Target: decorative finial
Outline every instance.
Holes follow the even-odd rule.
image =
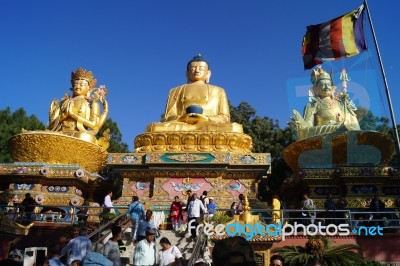
[[[347,81],[350,81],[350,78],[348,76],[345,68],[343,68],[340,75],[340,79],[342,82],[342,86],[344,94],[345,93],[347,92]]]
[[[248,200],[247,193],[245,193],[244,203],[243,206],[243,210],[246,211],[250,211],[250,205]]]

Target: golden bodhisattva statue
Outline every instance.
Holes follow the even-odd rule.
[[[294,110],[291,125],[297,132],[297,140],[300,140],[317,135],[338,131],[361,130],[355,113],[356,109],[355,105],[349,98],[349,96],[345,90],[335,95],[336,88],[333,84],[332,76],[319,67],[317,70],[313,70],[311,75],[312,89],[309,94],[309,102],[306,106],[302,117],[298,111]]]
[[[243,127],[239,124],[230,122],[230,116],[228,100],[224,88],[209,84],[211,72],[208,62],[200,55],[197,55],[187,63],[186,76],[189,83],[173,88],[169,93],[164,114],[163,121],[152,123],[146,127],[146,133],[138,136],[135,140],[135,147],[137,152],[147,151],[151,150],[156,151],[161,151],[165,150],[174,151],[215,151],[215,142],[222,142],[217,140],[223,138],[223,147],[220,151],[236,150],[234,149],[250,151],[251,147],[251,138],[243,133]],[[238,143],[240,138],[244,141]],[[216,136],[217,132],[221,136]]]
[[[105,87],[95,88],[96,80],[91,71],[86,71],[80,67],[76,71],[71,73],[72,95],[66,94],[62,100],[53,100],[51,104],[49,118],[49,125],[48,129],[52,131],[59,131],[66,135],[72,136],[101,146],[106,149],[108,148],[109,131],[105,132],[103,137],[96,141],[95,136],[104,124],[106,120],[108,112],[108,104],[105,98],[107,92]],[[101,112],[100,102],[103,107],[103,111]]]
[[[105,130],[102,137],[96,139],[96,136],[104,124],[108,113],[108,104],[105,98],[107,91],[105,87],[95,88],[96,80],[91,71],[86,71],[79,67],[76,71],[71,73],[72,95],[66,94],[62,100],[52,100],[50,108],[48,129],[44,131],[30,131],[22,130],[22,133],[12,136],[8,142],[8,146],[11,155],[15,162],[45,162],[49,164],[68,164],[79,165],[81,173],[83,169],[94,173],[100,171],[106,162],[107,154],[107,148],[109,147],[110,133],[109,129]]]

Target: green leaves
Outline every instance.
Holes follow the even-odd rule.
[[[280,248],[273,249],[272,251],[284,257],[286,266],[300,266],[309,265],[309,263],[317,259],[321,262],[323,266],[345,266],[364,265],[365,261],[359,252],[360,250],[359,246],[352,244],[348,244],[336,246],[332,246],[327,238],[319,237],[310,237],[304,248],[300,246],[287,246]]]
[[[101,137],[102,136],[104,131],[109,128],[111,133],[110,140],[110,147],[106,150],[110,153],[125,153],[129,152],[128,145],[122,141],[122,134],[119,129],[118,124],[115,122],[110,118],[108,118],[99,132],[97,138]]]
[[[12,159],[8,152],[7,147],[7,142],[10,137],[14,135],[22,132],[22,128],[29,130],[45,130],[45,125],[34,115],[28,116],[23,108],[20,108],[13,112],[12,113],[9,107],[5,109],[0,111],[0,122],[1,120],[0,129],[0,163],[11,163]]]
[[[284,161],[282,157],[283,150],[290,144],[293,142],[291,129],[288,127],[281,129],[279,125],[279,121],[270,118],[266,116],[262,117],[256,115],[256,111],[250,104],[243,102],[236,107],[230,105],[231,122],[235,122],[242,125],[245,133],[252,137],[253,143],[253,152],[258,153],[271,153],[272,159],[272,175],[270,176],[268,185],[271,189],[275,190],[279,188],[285,178],[291,174],[291,171]],[[260,189],[265,188],[261,186]]]

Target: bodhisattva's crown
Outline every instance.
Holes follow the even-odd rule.
[[[79,67],[76,71],[71,73],[71,82],[72,86],[74,84],[74,80],[81,79],[87,80],[89,84],[90,88],[94,88],[97,82],[97,81],[94,77],[92,72],[91,71],[87,71]]]
[[[311,74],[311,81],[313,85],[316,85],[319,81],[324,80],[328,80],[332,83],[330,84],[333,85],[332,72],[329,74],[322,69],[322,67],[318,67],[318,69],[317,70],[313,70]]]

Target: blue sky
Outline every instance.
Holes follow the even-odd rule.
[[[212,70],[211,83],[225,88],[230,101],[236,106],[242,101],[246,101],[257,110],[257,115],[278,119],[283,128],[288,121],[293,107],[301,111],[307,100],[307,91],[310,86],[310,70],[304,71],[301,53],[301,43],[307,25],[321,23],[346,13],[359,6],[362,1],[270,1],[206,0],[202,1],[128,0],[113,1],[95,0],[77,1],[22,0],[18,1],[3,1],[0,10],[0,37],[0,84],[1,88],[0,109],[10,106],[13,111],[22,106],[29,114],[37,115],[42,122],[47,123],[50,103],[53,98],[61,98],[70,89],[70,73],[80,67],[93,71],[99,85],[105,84],[110,92],[107,96],[110,107],[109,116],[118,123],[124,140],[132,150],[134,137],[144,131],[147,124],[153,121],[159,121],[170,89],[185,82],[185,67],[188,60],[200,52],[209,60]],[[370,49],[362,55],[322,65],[327,70],[333,70],[335,82],[339,85],[339,74],[342,67],[347,69],[351,79],[348,90],[357,103],[369,107],[375,114],[389,117],[382,79],[369,26],[366,20],[367,41]],[[382,1],[369,0],[369,6],[390,90],[395,113],[400,114],[400,96],[399,33],[400,17],[398,13],[400,2],[393,0]]]

